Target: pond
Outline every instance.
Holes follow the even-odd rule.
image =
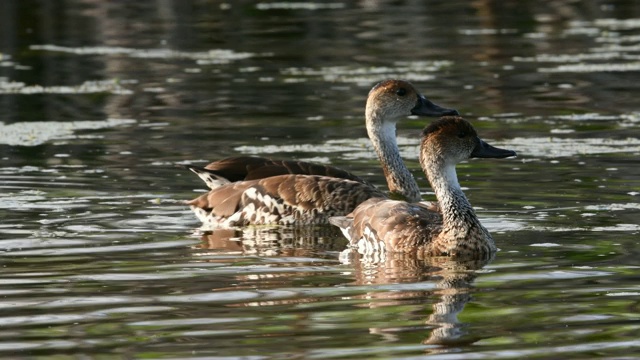
[[[392,359],[632,358],[640,351],[640,165],[640,105],[640,8],[635,1],[360,1],[356,2],[184,1],[99,2],[86,0],[51,1],[2,1],[0,16],[0,357],[14,358]],[[458,109],[489,143],[519,152],[515,159],[473,159],[458,165],[459,181],[500,250],[489,262],[460,262],[445,258],[417,259],[397,255],[378,263],[339,256],[348,244],[337,229],[327,226],[287,228],[267,226],[205,232],[184,202],[202,193],[204,184],[180,164],[202,164],[228,156],[253,155],[313,161],[345,168],[384,188],[384,178],[364,129],[364,103],[371,85],[389,77],[409,80],[436,104]],[[425,201],[435,198],[417,162],[420,131],[431,120],[411,117],[397,124],[402,155],[420,183]]]

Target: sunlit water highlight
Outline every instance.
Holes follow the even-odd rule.
[[[3,112],[0,127],[0,332],[0,354],[8,358],[68,358],[110,356],[131,358],[308,359],[402,359],[591,358],[632,358],[639,351],[638,330],[640,190],[637,72],[640,27],[633,1],[587,7],[565,2],[519,3],[526,11],[466,2],[416,4],[280,2],[228,3],[190,8],[160,4],[67,4],[58,25],[32,23],[31,17],[51,11],[29,0],[22,10],[7,5],[0,14],[2,25],[33,37],[0,48],[0,90]],[[203,232],[183,201],[203,192],[205,184],[177,164],[196,163],[239,154],[301,159],[342,166],[384,187],[377,161],[363,129],[363,101],[371,84],[388,76],[413,80],[435,103],[457,108],[476,125],[483,140],[518,151],[517,159],[468,161],[457,167],[461,185],[500,249],[493,260],[464,262],[394,256],[363,259],[345,251],[346,241],[334,227],[254,227]],[[424,199],[434,199],[417,163],[419,133],[428,120],[412,118],[398,123],[400,151],[422,186]],[[11,16],[28,19],[29,29],[16,25]]]

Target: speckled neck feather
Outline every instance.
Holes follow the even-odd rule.
[[[482,225],[461,188],[458,180],[454,162],[446,158],[428,143],[423,143],[420,158],[421,165],[436,195],[442,216],[442,230],[433,243],[446,253],[457,253],[464,252],[472,248],[476,251],[487,252],[492,252],[496,250],[494,242],[488,230]]]
[[[367,132],[381,163],[390,192],[403,198],[409,202],[416,202],[421,201],[420,191],[418,185],[413,176],[404,163],[401,157],[396,138],[396,123],[397,119],[389,118],[390,115],[378,111],[374,106],[368,105],[366,114],[367,118]]]

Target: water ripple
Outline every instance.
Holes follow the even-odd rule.
[[[84,130],[93,130],[135,124],[137,121],[130,119],[109,119],[100,121],[83,121],[61,122],[54,121],[38,122],[22,122],[5,125],[0,121],[0,144],[27,146],[34,146],[42,144],[52,140],[70,139],[74,138],[73,134],[77,131]]]
[[[84,254],[109,253],[145,251],[161,249],[177,248],[175,247],[183,248],[188,245],[198,243],[198,241],[193,241],[177,240],[175,241],[164,241],[149,243],[151,242],[122,245],[102,245],[98,247],[93,246],[89,247],[75,248],[50,248],[50,247],[37,250],[25,250],[7,251],[2,255],[6,256],[18,257],[23,256],[60,256]]]

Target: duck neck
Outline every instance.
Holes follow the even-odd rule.
[[[455,168],[455,164],[449,164],[443,161],[439,161],[426,168],[426,174],[435,192],[442,213],[443,221],[443,225],[442,234],[448,237],[459,239],[467,238],[473,232],[479,231],[490,237],[488,231],[482,226],[473,209],[470,203],[463,192],[458,181]]]
[[[396,138],[396,123],[394,122],[376,120],[375,115],[369,118],[367,129],[369,137],[373,144],[375,150],[381,163],[388,186],[392,196],[396,196],[401,197],[410,202],[416,202],[421,201],[421,197],[419,188],[413,176],[404,163],[401,157]],[[373,126],[374,123],[381,126]]]

